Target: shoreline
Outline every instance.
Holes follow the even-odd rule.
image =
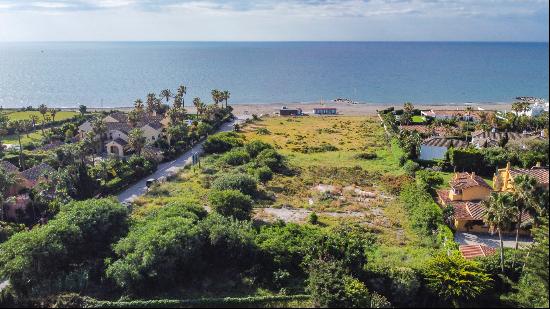
[[[355,104],[340,102],[334,102],[306,102],[300,103],[296,102],[266,103],[232,103],[228,104],[233,108],[234,115],[271,114],[276,114],[281,107],[285,106],[289,108],[301,108],[304,113],[310,113],[314,107],[327,107],[336,108],[339,115],[349,116],[352,115],[376,115],[377,111],[392,107],[398,109],[403,107],[403,103],[388,104],[376,103],[359,103]],[[461,103],[428,103],[424,104],[420,103],[414,104],[415,108],[423,110],[464,110],[468,106],[472,106],[476,111],[479,108],[489,111],[504,110],[510,110],[512,102],[463,102]],[[113,110],[124,111],[130,111],[134,106],[125,106],[123,107],[88,107],[88,112],[115,111]],[[196,111],[194,106],[185,105],[185,107],[189,113],[195,113]],[[71,111],[78,111],[78,108],[62,107],[58,110]],[[14,111],[19,110],[12,108],[4,108],[4,111]]]

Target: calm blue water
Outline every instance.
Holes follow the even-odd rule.
[[[185,42],[148,43],[121,43],[0,43],[0,106],[17,107],[44,103],[52,106],[71,107],[81,104],[99,107],[131,106],[134,99],[165,88],[175,88],[183,81],[188,87],[187,103],[196,95],[208,100],[210,91],[215,88],[231,90],[233,103],[305,102],[345,97],[363,102],[396,103],[407,101],[418,103],[508,102],[517,96],[549,97],[549,43],[449,43],[373,42],[355,43],[351,42],[241,43],[193,43]]]

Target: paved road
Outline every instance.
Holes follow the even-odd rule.
[[[488,246],[494,248],[500,248],[500,243],[499,238],[497,234],[493,235],[487,234],[476,234],[461,232],[457,232],[455,235],[455,241],[461,245],[469,245],[480,244]],[[513,236],[503,236],[503,243],[504,247],[511,248],[515,247],[515,235]],[[533,242],[532,238],[528,237],[524,237],[520,236],[519,241],[519,247],[524,248],[528,246]]]
[[[172,161],[160,164],[156,172],[153,174],[141,180],[125,190],[118,195],[118,200],[121,202],[130,202],[139,196],[145,194],[147,190],[146,184],[146,180],[152,178],[157,179],[161,177],[167,177],[173,175],[191,163],[192,159],[192,155],[196,152],[200,154],[202,153],[202,148],[203,142],[202,141],[176,159]],[[239,116],[237,119],[226,123],[222,125],[218,132],[229,131],[233,130],[234,124],[243,122],[248,116]]]

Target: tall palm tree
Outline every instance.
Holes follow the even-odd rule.
[[[173,95],[170,89],[165,89],[160,92],[160,97],[165,99],[167,103],[171,99]]]
[[[6,197],[8,195],[8,191],[11,187],[17,183],[17,180],[16,175],[5,170],[4,170],[2,166],[0,166],[0,220],[5,220],[4,215],[3,207],[4,203],[8,200]]]
[[[44,126],[46,122],[46,114],[48,111],[48,109],[46,105],[45,104],[41,104],[38,108],[39,113],[41,114],[43,118],[42,127],[42,135],[44,135]]]
[[[14,129],[16,134],[17,134],[19,146],[19,166],[21,169],[25,169],[23,155],[23,151],[21,139],[21,133],[23,133],[25,128],[25,125],[23,120],[16,120],[11,123],[11,125]]]
[[[195,97],[193,100],[193,105],[195,106],[198,117],[199,116],[201,115],[202,111],[204,105],[199,97]]]
[[[183,84],[178,87],[177,94],[181,99],[181,107],[185,108],[184,96],[185,96],[187,92],[187,87]]]
[[[32,113],[29,117],[29,118],[32,123],[32,127],[34,128],[38,122],[39,118],[37,115],[33,114]]]
[[[137,113],[142,113],[144,109],[144,105],[142,100],[140,99],[136,99],[134,102],[134,109],[139,112]]]
[[[228,105],[228,100],[230,97],[231,93],[227,90],[226,90],[222,92],[223,99],[225,100],[225,106],[227,109]]]
[[[133,110],[128,113],[128,121],[131,127],[134,128],[136,127],[141,118],[140,112],[137,110]]]
[[[51,118],[52,116],[52,121],[55,121],[56,113],[57,115],[57,110],[55,109],[51,109],[50,112]]]
[[[537,207],[537,202],[536,198],[537,192],[537,180],[529,175],[519,175],[513,179],[514,185],[514,194],[516,202],[516,210],[517,214],[516,225],[516,238],[515,249],[518,249],[519,236],[519,232],[522,222],[522,218],[525,213],[529,211],[535,210]]]
[[[149,93],[147,96],[146,100],[147,110],[150,114],[151,113],[156,110],[157,99],[155,93]]]
[[[221,94],[219,90],[215,89],[211,91],[212,98],[215,105],[217,106],[221,100]]]
[[[128,143],[136,152],[138,156],[140,156],[142,150],[145,145],[146,141],[146,139],[144,135],[143,130],[142,130],[138,128],[131,130],[128,137],[129,137]]]
[[[105,123],[99,118],[98,118],[92,122],[92,131],[94,134],[95,138],[98,138],[99,144],[100,153],[104,152],[103,151],[103,138],[104,136],[107,132],[107,127]]]
[[[488,200],[484,202],[485,208],[486,206],[485,220],[491,228],[496,230],[498,233],[500,244],[500,259],[502,272],[504,272],[504,247],[502,237],[502,231],[510,227],[512,218],[514,214],[514,198],[512,194],[507,192],[503,193],[492,193]]]

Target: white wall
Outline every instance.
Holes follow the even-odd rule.
[[[421,144],[420,155],[419,159],[423,160],[444,159],[447,151],[447,147],[442,147],[432,146],[422,145]]]

